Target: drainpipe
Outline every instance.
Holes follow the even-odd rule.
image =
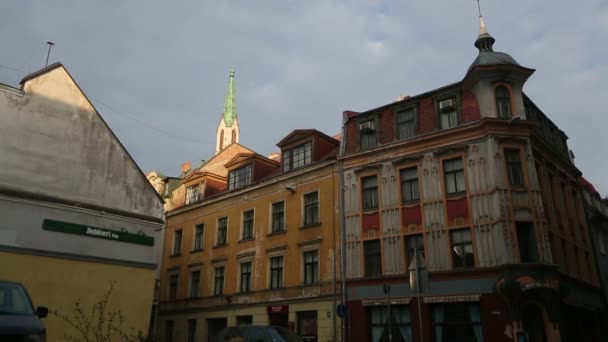
[[[339,175],[339,203],[340,225],[340,257],[341,267],[340,271],[341,275],[341,288],[342,304],[346,305],[347,298],[346,293],[346,259],[345,255],[346,251],[345,230],[344,196],[344,171],[343,162],[339,157],[343,156],[345,147],[345,125],[348,117],[343,112],[342,134],[340,148],[340,152],[338,157]],[[346,342],[347,333],[346,324],[346,320],[351,318],[348,308],[347,311],[346,317],[343,317],[341,322],[342,342]]]
[[[333,301],[333,305],[332,307],[334,312],[332,313],[333,321],[332,319],[333,329],[332,327],[333,335],[333,341],[336,341],[337,334],[336,333],[336,304],[337,300],[336,295],[337,290],[336,269],[336,230],[335,232],[336,225],[335,212],[333,218],[333,229],[332,234],[333,250],[332,263],[333,283],[332,281],[333,289],[333,295],[332,297]],[[335,208],[335,178],[332,174],[336,171],[335,166],[332,165],[331,169],[332,175],[332,200],[333,208]]]

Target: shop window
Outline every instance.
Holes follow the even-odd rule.
[[[456,303],[452,304],[441,304],[433,305],[434,342],[459,342],[463,341],[478,342],[482,342],[483,338],[479,304],[477,303]]]
[[[318,338],[317,319],[317,311],[302,311],[296,313],[297,321],[297,333],[304,341],[309,342],[317,342]]]
[[[412,341],[411,322],[409,307],[404,305],[391,305],[391,328],[393,334],[398,331],[401,336],[392,336],[392,341]],[[389,341],[389,318],[387,314],[388,310],[385,306],[379,306],[375,307],[370,307],[368,310],[371,338],[371,342]]]

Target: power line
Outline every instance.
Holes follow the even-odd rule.
[[[2,68],[17,72],[25,74],[26,72],[26,71],[11,67],[3,65],[0,64],[0,68]]]
[[[91,96],[87,96],[94,101],[100,104],[116,114],[122,117],[126,117],[134,121],[160,133],[162,133],[174,139],[197,144],[204,144],[211,145],[211,143],[192,139],[188,139],[171,132],[161,129],[151,124],[132,115],[117,110],[103,102]]]

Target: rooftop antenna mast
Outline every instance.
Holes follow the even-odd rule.
[[[482,15],[480,7],[480,0],[477,0],[478,9],[479,17],[482,17]]]
[[[49,59],[52,46],[54,46],[54,42],[50,41],[47,41],[48,46],[48,50],[47,55],[45,68],[46,67],[48,66],[48,63]]]

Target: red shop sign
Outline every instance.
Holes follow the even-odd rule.
[[[269,305],[271,306],[267,306],[267,313],[288,313],[289,311],[289,305]]]

